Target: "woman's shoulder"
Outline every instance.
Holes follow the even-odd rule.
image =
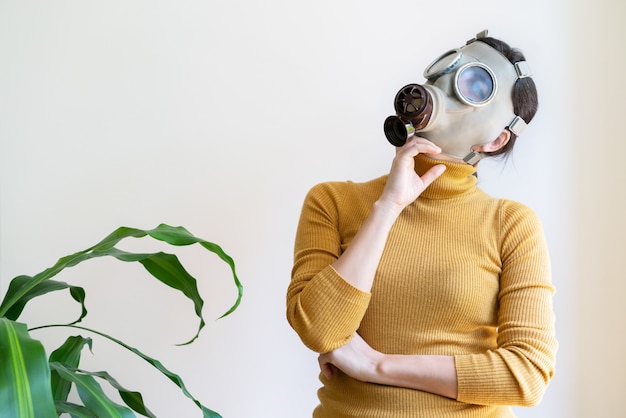
[[[363,205],[368,208],[378,199],[383,189],[387,179],[387,175],[363,182],[358,182],[350,180],[342,181],[328,181],[319,183],[313,186],[306,195],[306,203],[327,207],[331,205],[337,208],[344,207],[351,207]]]
[[[528,205],[519,201],[509,199],[505,198],[500,199],[502,209],[508,213],[515,214],[520,214],[535,215],[536,217],[536,212]]]
[[[348,194],[357,194],[361,195],[376,194],[378,196],[384,187],[388,176],[386,175],[377,178],[362,182],[358,182],[350,180],[340,181],[328,181],[319,183],[315,185],[310,189],[309,194],[316,195],[329,195],[344,196]]]
[[[521,202],[508,199],[500,199],[500,207],[501,219],[504,225],[515,226],[526,225],[526,227],[534,226],[535,227],[541,227],[541,221],[537,212],[529,206]]]

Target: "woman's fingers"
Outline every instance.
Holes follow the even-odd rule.
[[[407,156],[413,157],[420,153],[435,154],[441,153],[441,148],[432,142],[422,137],[414,136],[407,143],[401,147],[396,148],[396,154],[407,154]]]
[[[442,164],[437,164],[439,165],[434,166],[421,176],[421,179],[424,185],[424,189],[426,188],[437,178],[445,171],[446,167],[446,166]]]
[[[419,176],[415,171],[415,156],[421,153],[428,154],[438,154],[442,151],[438,146],[424,138],[418,137],[413,137],[410,141],[398,149],[393,161],[391,169],[384,189],[380,199],[389,203],[395,208],[402,210],[408,205],[412,203],[423,191],[427,187],[438,177],[445,171],[445,165],[437,165],[428,170],[423,176]]]
[[[333,364],[328,361],[328,353],[324,353],[326,354],[321,354],[318,358],[319,366],[320,364],[320,369],[321,371],[328,380],[332,379],[336,373],[337,369],[336,368]]]

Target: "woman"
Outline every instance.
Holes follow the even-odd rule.
[[[479,116],[487,122],[475,123],[466,118],[480,106],[475,106],[456,122],[439,114],[437,130],[429,125],[398,148],[389,174],[365,183],[333,182],[315,185],[305,199],[295,241],[295,260],[287,296],[287,318],[306,346],[319,353],[321,373],[320,403],[313,413],[313,417],[513,417],[511,405],[532,406],[539,402],[554,372],[556,346],[549,259],[540,221],[534,212],[518,202],[492,198],[476,187],[476,164],[479,157],[508,154],[519,133],[517,119],[497,120],[498,132],[480,130],[502,116],[498,113],[508,100],[513,106],[509,111],[524,124],[531,121],[537,109],[536,92],[533,80],[516,68],[494,71],[501,59],[510,67],[524,59],[520,52],[484,33],[464,47],[443,55],[426,69],[428,80],[425,90],[433,93],[438,88],[450,101],[454,90],[444,78],[468,66],[485,67],[498,82],[507,100],[493,98],[491,116]],[[413,120],[399,109],[403,100],[395,98],[400,121],[409,125]],[[503,74],[518,71],[508,88]],[[475,49],[494,55],[494,62]],[[463,64],[464,60],[495,64]],[[466,139],[481,134],[483,140]]]

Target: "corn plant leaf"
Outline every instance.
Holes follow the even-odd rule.
[[[198,290],[196,281],[184,268],[177,258],[171,254],[161,253],[156,253],[139,261],[153,276],[169,286],[179,290],[193,301],[196,315],[200,318],[200,323],[197,332],[193,338],[183,345],[192,343],[199,335],[205,324],[202,313],[203,301]]]
[[[208,408],[198,401],[188,390],[180,377],[168,369],[159,361],[143,353],[139,350],[126,344],[120,340],[102,332],[77,325],[48,325],[38,328],[64,327],[68,327],[87,331],[96,334],[113,342],[123,347],[144,360],[154,367],[176,385],[180,388],[184,395],[192,401],[195,405],[199,407],[203,414],[203,418],[222,418],[220,414]]]
[[[81,400],[86,408],[99,417],[104,418],[127,418],[136,417],[132,410],[124,406],[115,403],[106,395],[98,382],[90,375],[83,374],[69,369],[57,362],[51,362],[49,367],[58,373],[62,378],[72,382],[75,386]]]
[[[219,245],[194,236],[188,230],[181,226],[173,227],[165,224],[161,224],[157,228],[146,231],[151,237],[168,243],[172,245],[190,245],[196,243],[200,244],[204,248],[212,252],[229,265],[233,276],[233,279],[238,291],[237,299],[233,306],[225,313],[220,318],[224,317],[236,310],[240,303],[243,295],[243,287],[237,276],[234,261]]]
[[[192,339],[179,345],[186,345],[191,343],[197,339],[205,324],[202,312],[204,302],[198,290],[196,279],[188,273],[175,255],[161,252],[144,254],[127,252],[114,248],[109,248],[107,253],[121,261],[130,262],[139,262],[154,277],[168,286],[180,291],[193,302],[196,314],[200,320],[197,332]]]
[[[70,415],[71,418],[99,418],[86,408],[86,407],[72,403],[59,401],[55,401],[55,406],[58,414],[66,413]]]
[[[88,314],[85,305],[85,290],[81,287],[75,286],[62,282],[52,280],[48,280],[38,283],[33,286],[29,286],[33,279],[33,277],[23,275],[15,278],[11,281],[7,294],[16,292],[20,289],[25,287],[29,290],[15,303],[7,310],[5,317],[14,320],[16,320],[22,312],[27,302],[36,297],[52,292],[66,289],[70,289],[70,294],[74,300],[80,303],[82,308],[80,317],[71,323],[78,323]]]
[[[232,306],[221,318],[233,312],[241,302],[243,289],[235,270],[234,262],[218,245],[194,236],[185,229],[162,224],[151,230],[124,227],[118,228],[97,244],[87,249],[61,258],[51,267],[33,276],[18,276],[11,283],[0,305],[0,317],[3,321],[0,337],[0,418],[56,417],[50,387],[51,367],[59,376],[55,393],[60,398],[56,403],[58,409],[80,418],[95,415],[100,417],[135,416],[130,409],[115,404],[103,396],[101,388],[91,375],[73,373],[60,363],[54,361],[48,366],[43,348],[39,342],[30,338],[25,326],[18,327],[13,321],[19,317],[27,303],[36,297],[56,290],[69,289],[71,296],[83,306],[81,316],[71,324],[43,326],[38,328],[57,326],[68,326],[89,331],[105,337],[125,347],[151,364],[178,386],[202,411],[204,418],[220,418],[219,414],[205,407],[189,393],[180,377],[166,369],[160,362],[105,334],[74,325],[87,314],[84,303],[85,294],[82,288],[61,282],[49,280],[65,269],[75,266],[92,258],[110,256],[122,261],[141,263],[149,273],[165,284],[181,292],[193,302],[196,314],[201,319],[197,333],[187,344],[192,342],[197,338],[205,323],[202,314],[203,301],[198,292],[196,280],[184,269],[176,256],[167,253],[137,254],[119,250],[114,246],[124,238],[141,238],[147,236],[176,246],[198,244],[219,257],[230,266],[234,282],[237,287],[237,298]],[[70,382],[77,387],[85,408],[66,402],[67,383],[61,383],[61,379]],[[43,398],[38,398],[41,384],[31,383],[32,370],[41,374],[36,382],[45,382]],[[59,357],[77,355],[75,350],[73,354],[60,352]],[[137,395],[128,395],[132,405]],[[60,351],[81,349],[64,347]]]
[[[82,349],[86,344],[91,351],[92,343],[91,338],[85,338],[81,336],[69,336],[61,346],[52,352],[49,358],[49,363],[56,362],[60,363],[69,368],[76,368],[79,366]],[[51,389],[55,402],[66,402],[72,385],[72,382],[62,378],[56,370],[51,370]]]
[[[235,303],[220,318],[230,314],[239,306],[243,292],[242,286],[237,276],[233,260],[218,245],[194,236],[184,228],[161,224],[156,228],[149,230],[121,227],[111,233],[97,244],[85,250],[63,257],[53,266],[34,276],[18,276],[16,285],[10,286],[0,306],[0,317],[4,317],[11,313],[11,319],[17,319],[25,306],[32,298],[41,294],[47,287],[41,285],[66,268],[74,266],[84,261],[97,257],[112,256],[122,261],[137,261],[143,264],[145,268],[159,280],[180,291],[192,300],[196,313],[200,320],[197,333],[192,339],[184,344],[189,344],[195,340],[204,326],[204,320],[201,314],[203,301],[198,293],[195,279],[184,270],[175,255],[164,256],[165,253],[147,254],[137,254],[119,250],[114,246],[123,239],[131,237],[140,238],[147,236],[178,246],[197,243],[207,250],[212,252],[229,264],[238,293]],[[72,295],[76,300],[80,292],[79,288],[70,288]],[[76,322],[80,321],[86,313],[82,300],[83,314]],[[167,275],[174,273],[172,277]]]
[[[43,346],[40,342],[30,337],[25,324],[18,323],[5,318],[0,318],[0,406],[0,418],[40,418],[49,418],[57,416],[50,390],[50,371]]]
[[[128,406],[136,412],[151,418],[157,418],[145,405],[141,393],[134,391],[127,390],[115,379],[106,371],[92,372],[81,370],[75,370],[80,373],[97,377],[106,381],[114,388],[118,391],[122,399],[126,404]]]

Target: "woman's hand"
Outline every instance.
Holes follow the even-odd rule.
[[[347,344],[335,350],[319,355],[318,360],[321,371],[328,380],[332,379],[337,373],[340,370],[351,377],[364,382],[371,382],[376,374],[378,363],[384,355],[369,346],[358,333]]]
[[[445,165],[437,165],[431,168],[421,178],[415,171],[415,163],[414,158],[418,153],[437,154],[441,152],[440,148],[424,138],[414,137],[408,143],[398,149],[385,187],[380,197],[374,204],[370,212],[345,252],[331,266],[349,283],[362,291],[370,292],[376,271],[385,246],[388,234],[399,215],[405,207],[413,202],[445,169]]]
[[[414,136],[404,145],[396,149],[396,155],[393,161],[390,173],[384,190],[379,200],[382,202],[386,202],[396,207],[400,211],[410,204],[438,177],[444,172],[446,167],[440,164],[435,166],[430,169],[420,177],[415,171],[415,164],[414,157],[421,153],[428,154],[439,154],[442,150],[433,143],[424,138]]]

